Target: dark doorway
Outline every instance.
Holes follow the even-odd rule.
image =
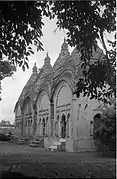
[[[66,137],[66,118],[64,114],[63,113],[61,120],[61,137],[64,138]]]
[[[45,127],[46,123],[45,122],[45,118],[43,118],[43,124],[42,122],[43,130],[43,136],[45,136]]]

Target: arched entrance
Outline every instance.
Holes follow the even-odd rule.
[[[93,119],[93,124],[94,122],[93,129],[93,134],[94,134],[96,130],[100,128],[101,124],[100,118],[101,120],[101,114],[99,113],[95,115]]]
[[[66,116],[63,114],[61,118],[61,137],[64,138],[66,137]]]

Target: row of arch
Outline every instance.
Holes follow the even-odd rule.
[[[73,92],[73,83],[71,86],[71,82],[69,84],[69,81],[64,79],[61,79],[58,84],[54,85],[56,86],[54,90],[50,96],[50,94],[48,88],[49,90],[49,86],[45,88],[42,88],[38,94],[36,98],[35,102],[33,101],[32,96],[28,96],[24,99],[25,100],[21,102],[17,102],[15,106],[14,113],[19,105],[20,107],[23,111],[26,105],[27,101],[31,101],[32,103],[32,105],[38,104],[36,103],[38,102],[41,97],[42,99],[43,94],[46,93],[48,95],[49,101],[54,101],[55,97],[58,96],[59,93],[63,86],[67,86],[70,90],[72,94]],[[31,112],[31,106],[27,106],[29,112]],[[71,73],[72,72],[69,72],[71,76],[72,79],[73,79],[73,77]],[[74,80],[72,80],[70,80],[72,81]],[[46,87],[46,84],[45,85]]]
[[[69,137],[70,135],[70,127],[71,129],[70,125],[71,127],[70,122],[71,122],[70,119],[70,113],[68,113],[67,116],[64,114],[61,115],[61,119],[59,115],[58,115],[56,120],[55,123],[55,134],[58,138],[59,135],[61,138]]]
[[[37,134],[42,135],[49,135],[47,134],[51,131],[48,130],[53,130],[53,134],[57,136],[60,135],[62,135],[62,137],[69,136],[69,122],[66,121],[67,118],[64,114],[61,118],[63,122],[61,124],[60,121],[60,117],[58,114],[57,119],[59,118],[59,120],[56,120],[56,107],[63,104],[67,104],[71,102],[72,98],[72,91],[70,85],[64,80],[62,80],[57,87],[55,91],[55,95],[53,97],[54,107],[53,105],[53,110],[54,116],[53,114],[54,121],[54,123],[53,124],[49,124],[50,119],[52,115],[52,114],[49,114],[52,112],[50,108],[51,108],[50,102],[51,103],[47,90],[43,89],[39,95],[38,98],[36,105],[37,110],[37,114],[36,115],[37,119],[36,130]],[[23,122],[24,123],[23,128],[24,131],[28,131],[30,129],[28,129],[29,127],[32,128],[34,120],[34,108],[33,103],[30,97],[27,97],[23,103],[22,106],[23,113],[24,117]],[[22,115],[22,111],[18,109],[20,111],[16,116],[18,115]],[[48,114],[48,122],[46,122],[46,118]],[[44,112],[45,108],[48,111]],[[21,105],[17,104],[19,109],[19,106]],[[33,133],[33,131],[29,132],[32,133]],[[27,119],[30,118],[30,120]],[[51,129],[48,128],[52,127],[51,128]],[[16,111],[17,113],[17,110]],[[40,112],[41,111],[43,112]],[[45,113],[47,114],[44,114]]]
[[[66,138],[64,137],[69,137],[70,135],[70,116],[71,116],[69,112],[67,116],[64,114],[62,114],[61,118],[58,114],[57,117],[53,124],[54,129],[53,134],[54,136],[59,137]],[[43,136],[48,136],[49,134],[50,129],[49,128],[49,117],[45,117],[47,118],[40,118],[37,125],[37,131],[38,135]]]

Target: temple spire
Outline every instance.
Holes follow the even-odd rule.
[[[35,62],[34,64],[34,68],[33,66],[32,72],[35,74],[37,74],[37,67]]]
[[[50,58],[47,51],[46,58],[44,60],[44,64],[43,69],[44,67],[44,72],[47,73],[51,72],[52,68],[50,61],[52,60]]]
[[[70,55],[68,47],[68,44],[65,37],[64,36],[64,41],[61,47],[61,51],[60,55]]]
[[[64,41],[61,47],[61,51],[65,51],[63,50],[68,51],[68,45],[66,41],[66,38],[64,38]]]

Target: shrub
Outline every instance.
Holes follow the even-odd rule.
[[[113,107],[109,108],[106,109],[101,116],[100,121],[100,127],[95,130],[94,133],[94,138],[96,141],[97,147],[101,149],[106,149],[114,151],[116,150],[116,111],[115,104]]]
[[[13,139],[12,133],[6,134],[1,133],[0,136],[0,141],[11,141],[9,140]]]

